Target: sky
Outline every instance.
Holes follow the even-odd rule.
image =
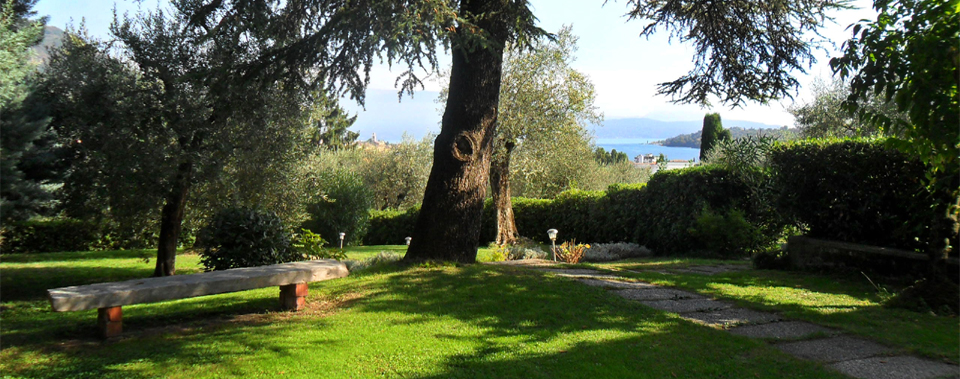
[[[831,72],[828,64],[830,57],[839,56],[840,45],[851,35],[846,27],[862,19],[875,19],[870,0],[853,0],[852,5],[858,9],[835,12],[835,20],[820,32],[836,45],[826,44],[814,52],[817,62],[805,73],[794,73],[802,86],[792,100],[788,99],[767,104],[749,103],[742,108],[732,109],[721,106],[715,100],[712,108],[671,103],[669,97],[655,94],[657,83],[673,80],[688,72],[692,65],[693,49],[691,45],[669,40],[666,33],[661,32],[649,38],[638,37],[645,24],[639,20],[626,22],[626,1],[580,0],[530,0],[541,27],[550,32],[556,32],[564,25],[572,25],[574,34],[579,36],[577,59],[571,66],[589,77],[596,87],[596,104],[606,119],[635,118],[643,117],[664,121],[681,121],[700,120],[705,113],[718,112],[724,119],[751,121],[774,125],[793,125],[793,117],[786,111],[795,101],[801,104],[812,99],[808,89],[815,78],[829,79]],[[398,101],[394,80],[399,70],[392,71],[384,63],[374,68],[364,108],[345,98],[340,104],[359,117],[353,129],[361,133],[362,140],[377,132],[382,140],[399,140],[401,131],[407,131],[411,137],[419,138],[430,132],[439,133],[440,104],[434,103],[441,86],[436,80],[428,80],[424,90]],[[90,34],[106,39],[114,5],[120,14],[155,8],[166,0],[146,0],[141,3],[129,0],[40,0],[35,8],[38,14],[50,16],[49,25],[64,28],[70,21],[76,27],[82,18]],[[449,65],[449,55],[440,59],[441,64]]]

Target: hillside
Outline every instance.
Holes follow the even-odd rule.
[[[49,59],[50,51],[60,47],[62,45],[62,41],[64,37],[64,31],[54,26],[44,26],[44,36],[42,42],[31,49],[35,52],[35,56],[30,60],[36,64],[41,64],[47,62]]]
[[[787,140],[796,138],[795,131],[787,128],[769,129],[746,128],[738,127],[730,127],[731,136],[735,139],[750,136],[755,136],[759,135],[770,136],[779,140]],[[684,134],[651,143],[664,146],[677,147],[699,148],[701,140],[701,131],[697,131],[693,133]]]
[[[607,119],[602,126],[593,126],[595,138],[602,139],[635,138],[640,139],[664,139],[687,133],[698,133],[702,128],[702,120],[684,121],[663,121],[646,118]],[[724,120],[724,125],[743,128],[762,129],[780,128],[781,126],[772,125],[748,121],[736,120]]]

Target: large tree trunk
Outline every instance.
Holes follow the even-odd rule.
[[[490,180],[493,204],[496,210],[497,228],[496,242],[499,246],[516,244],[518,233],[513,213],[510,189],[509,173],[510,157],[515,146],[512,141],[504,141],[502,145],[504,149],[493,155],[490,171]]]
[[[501,77],[503,45],[506,40],[508,25],[497,0],[461,0],[461,13],[486,16],[476,22],[477,26],[488,32],[493,46],[454,46],[452,50],[453,65],[451,71],[448,97],[439,134],[435,141],[433,166],[426,187],[422,205],[412,237],[412,241],[404,259],[408,261],[439,260],[475,263],[480,234],[481,218],[489,171],[492,144],[496,129]],[[458,34],[475,32],[459,27]]]
[[[193,167],[191,163],[184,163],[180,164],[171,190],[162,209],[157,259],[153,277],[170,276],[175,274],[175,263],[177,246],[182,227],[182,222],[188,193],[190,188],[190,184]]]

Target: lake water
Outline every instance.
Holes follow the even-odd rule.
[[[682,147],[671,147],[655,145],[650,145],[649,142],[655,141],[660,139],[595,139],[597,147],[602,147],[608,151],[615,149],[619,152],[625,152],[631,161],[638,155],[652,154],[657,157],[661,152],[666,156],[668,160],[683,160],[698,159],[699,155],[699,149]]]

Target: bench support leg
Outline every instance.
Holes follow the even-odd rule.
[[[282,309],[296,311],[301,310],[305,305],[305,299],[308,293],[308,283],[298,283],[296,284],[292,284],[280,286],[280,301]]]
[[[100,337],[105,339],[118,336],[122,333],[122,310],[120,306],[115,307],[98,308],[98,324]]]

